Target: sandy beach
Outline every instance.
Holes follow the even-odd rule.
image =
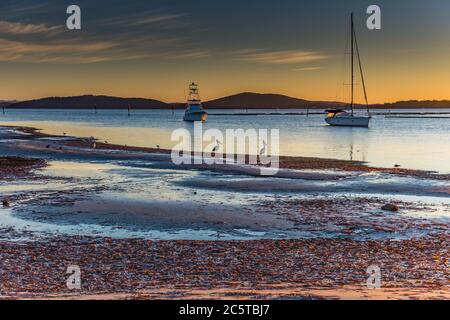
[[[274,299],[450,299],[449,279],[450,175],[404,168],[376,168],[362,162],[315,158],[285,157],[280,158],[281,171],[273,178],[257,177],[257,168],[245,166],[173,166],[167,150],[124,146],[98,142],[94,151],[90,142],[81,138],[43,134],[32,128],[0,127],[0,150],[6,155],[0,159],[0,200],[5,202],[0,212],[0,232],[1,298],[10,299]],[[81,290],[67,289],[67,268],[72,264],[81,268]],[[381,288],[371,290],[367,285],[367,268],[374,265],[381,269]],[[382,210],[384,205],[394,203],[398,210]]]
[[[4,298],[21,298],[25,299],[46,298],[75,299],[79,298],[118,299],[268,299],[276,298],[289,299],[449,299],[448,276],[448,262],[449,242],[447,237],[437,236],[429,239],[394,242],[357,242],[343,239],[335,240],[245,241],[230,242],[222,241],[160,241],[96,239],[83,238],[53,239],[49,242],[15,244],[2,242],[3,287]],[[66,269],[68,264],[77,264],[83,267],[82,291],[74,292],[66,288]],[[365,268],[375,262],[385,270],[382,289],[367,289]]]

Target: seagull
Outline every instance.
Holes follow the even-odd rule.
[[[260,156],[264,156],[266,153],[266,147],[267,145],[265,140],[263,140],[263,147],[260,151],[259,154]]]

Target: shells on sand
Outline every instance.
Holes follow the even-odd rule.
[[[9,208],[11,206],[11,202],[8,200],[2,200],[2,206],[5,208]]]
[[[385,211],[398,212],[400,208],[395,204],[391,203],[384,205],[381,209]]]

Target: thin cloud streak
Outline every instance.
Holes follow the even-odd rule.
[[[299,71],[297,72],[306,71],[312,71],[321,70],[324,68],[322,67],[317,66],[315,67],[303,67],[294,69],[294,71]]]
[[[97,62],[106,59],[106,57],[98,54],[107,51],[115,47],[114,43],[105,42],[66,44],[39,44],[9,40],[0,38],[0,61],[29,62],[58,62],[56,61],[67,62],[72,60],[75,62]]]
[[[59,33],[63,31],[63,28],[60,26],[48,26],[44,24],[28,24],[16,22],[4,21],[0,21],[0,33],[3,34],[20,35],[43,34],[47,34],[54,35],[55,33]]]
[[[186,13],[172,13],[164,12],[160,10],[156,11],[151,9],[151,11],[141,12],[141,13],[126,15],[128,16],[112,17],[104,20],[100,23],[112,26],[132,27],[139,26],[147,25],[156,24],[163,27],[176,27],[181,24],[185,25],[187,20],[183,20],[179,19],[190,15]]]
[[[130,23],[131,26],[138,26],[156,23],[172,21],[172,22],[179,19],[180,18],[187,16],[188,15],[183,13],[181,14],[175,14],[159,15],[143,18],[134,22]]]
[[[319,52],[311,51],[287,50],[277,51],[266,51],[258,49],[247,49],[234,52],[239,59],[247,61],[268,64],[293,64],[316,61],[326,59],[330,57]]]
[[[51,5],[51,2],[45,2],[47,3],[33,4],[28,5],[19,3],[16,4],[3,7],[3,11],[9,13],[9,14],[13,13],[26,13],[31,12],[35,13],[39,11],[40,12],[44,11],[44,9],[49,8],[47,7]]]
[[[202,49],[198,50],[188,50],[179,54],[174,55],[172,58],[191,59],[196,59],[207,58],[211,56],[211,51],[207,50],[203,50]]]
[[[124,61],[148,59],[152,58],[165,59],[198,59],[210,57],[210,51],[201,49],[195,50],[174,50],[170,48],[159,47],[152,50],[148,50],[141,48],[130,47],[129,43],[121,41],[85,42],[81,38],[75,41],[43,43],[34,43],[18,41],[14,41],[0,38],[0,61],[35,63],[62,63],[83,64],[114,61]]]

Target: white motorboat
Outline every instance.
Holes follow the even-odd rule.
[[[207,120],[208,114],[203,108],[199,95],[198,84],[192,83],[189,87],[189,95],[187,103],[187,108],[184,117],[184,121],[191,122],[204,122]]]
[[[329,125],[333,126],[356,127],[369,127],[370,122],[371,118],[366,89],[363,72],[356,35],[353,19],[353,12],[351,15],[351,105],[351,113],[341,109],[326,110],[327,116],[325,120]],[[365,99],[367,110],[367,116],[359,116],[355,115],[354,100],[354,58],[355,46],[356,50],[363,87]]]

